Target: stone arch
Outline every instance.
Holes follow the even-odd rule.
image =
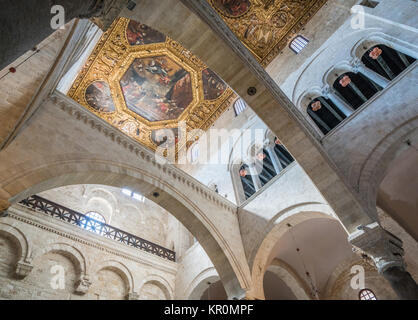
[[[75,267],[77,273],[81,276],[87,274],[87,262],[83,253],[79,249],[72,245],[65,243],[53,243],[45,246],[34,251],[33,260],[45,254],[50,253],[57,253],[62,255],[66,257],[71,260]]]
[[[15,243],[18,249],[18,253],[19,261],[29,263],[33,260],[32,253],[32,247],[28,239],[24,233],[17,228],[9,224],[4,222],[0,222],[0,235],[4,235]]]
[[[127,286],[127,291],[132,294],[135,290],[135,285],[134,278],[131,272],[128,267],[124,264],[118,261],[114,260],[108,260],[98,264],[92,271],[92,274],[96,274],[100,271],[106,269],[112,270],[113,271],[117,273],[124,281]]]
[[[200,298],[208,287],[207,281],[212,283],[220,280],[219,276],[215,268],[211,267],[202,271],[199,275],[194,278],[185,291],[184,295],[184,299],[193,300],[200,300]]]
[[[271,223],[270,228],[260,246],[258,247],[254,257],[254,261],[252,265],[252,288],[247,293],[250,298],[264,299],[263,279],[266,271],[273,259],[272,254],[274,247],[279,240],[288,230],[287,224],[289,223],[294,226],[311,219],[322,218],[337,220],[337,219],[330,215],[323,212],[311,211],[302,211],[296,208],[293,210],[288,210],[288,212],[280,215],[276,215],[271,221],[277,221],[276,225]]]
[[[374,148],[361,167],[357,183],[359,193],[362,194],[369,211],[373,218],[378,219],[376,204],[377,193],[379,186],[383,180],[389,168],[393,163],[397,155],[408,147],[404,142],[408,136],[416,135],[418,132],[418,116],[415,117],[403,123],[390,133],[383,138]]]
[[[400,39],[386,34],[381,32],[373,32],[368,34],[360,39],[353,47],[351,51],[351,55],[353,58],[357,58],[361,59],[364,53],[371,47],[375,45],[382,44],[415,58],[418,58],[416,48],[413,48],[413,45],[400,41]]]
[[[279,259],[275,258],[272,262],[270,266],[265,271],[270,271],[280,278],[291,290],[298,300],[308,300],[312,299],[309,292],[309,288],[307,285],[293,269],[293,268],[283,261]]]
[[[147,276],[141,283],[138,292],[140,294],[146,284],[153,284],[160,288],[164,293],[166,297],[167,300],[173,300],[173,291],[172,287],[167,280],[160,276],[155,274],[154,274]]]
[[[144,156],[149,162],[150,168],[148,172],[143,166],[141,169],[128,165],[105,160],[90,159],[85,155],[64,155],[55,157],[50,157],[38,166],[29,163],[15,164],[16,168],[12,168],[0,174],[7,177],[1,184],[3,194],[10,194],[9,201],[13,203],[43,191],[67,185],[82,184],[98,184],[116,187],[129,187],[136,190],[164,208],[180,221],[198,240],[208,253],[220,276],[228,293],[232,296],[242,295],[243,288],[249,287],[249,271],[243,256],[238,258],[230,246],[231,244],[206,213],[199,208],[190,197],[185,194],[182,186],[176,187],[165,180],[152,174],[152,170],[158,167],[154,160],[151,164],[151,155]],[[173,170],[168,167],[166,172],[174,176]],[[201,190],[200,195],[205,201],[205,191]],[[22,165],[28,170],[18,170]],[[9,171],[16,174],[10,176]],[[201,187],[192,186],[196,189]]]

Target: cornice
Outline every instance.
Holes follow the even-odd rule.
[[[191,188],[202,197],[220,207],[234,214],[237,212],[237,206],[210,189],[206,186],[180,169],[171,164],[160,165],[155,158],[155,154],[135,140],[126,135],[80,105],[70,98],[55,90],[49,99],[60,108],[74,118],[87,124],[113,142],[123,147],[128,151],[133,153],[147,163],[162,172],[162,176],[167,175],[175,179],[177,183],[182,184],[179,187]]]
[[[8,210],[8,217],[35,227],[52,233],[99,250],[134,262],[139,263],[173,274],[177,274],[178,263],[166,260],[144,251],[132,248],[117,242],[102,237],[67,223],[48,216],[43,213],[32,210],[20,205],[12,205]]]

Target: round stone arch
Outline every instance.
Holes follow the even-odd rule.
[[[230,297],[242,296],[244,288],[248,286],[249,279],[246,278],[245,266],[240,265],[240,258],[235,257],[227,241],[219,230],[190,198],[185,195],[181,189],[175,187],[159,177],[154,176],[143,168],[139,169],[131,166],[104,160],[90,159],[83,156],[81,159],[74,154],[73,159],[66,157],[50,158],[48,162],[23,172],[16,166],[6,171],[16,173],[8,177],[1,184],[0,194],[10,196],[7,200],[11,203],[16,203],[32,195],[51,189],[68,185],[83,184],[98,184],[122,188],[127,187],[136,190],[168,211],[175,217],[194,235],[205,250],[218,271],[226,291]]]
[[[307,285],[293,269],[293,268],[283,261],[279,259],[275,258],[270,265],[266,270],[271,272],[283,281],[291,290],[298,300],[310,300],[311,298],[309,292],[309,288]]]
[[[72,245],[65,243],[53,243],[48,245],[47,245],[34,251],[33,255],[33,259],[40,257],[45,254],[50,253],[57,253],[62,255],[68,258],[73,263],[77,273],[79,277],[86,275],[87,271],[87,262],[84,255],[81,250]]]
[[[141,294],[143,287],[147,284],[153,284],[160,288],[164,293],[164,296],[165,294],[167,300],[173,300],[173,290],[171,286],[168,281],[161,276],[154,274],[148,276],[142,281],[140,286],[139,287],[138,293]]]
[[[111,270],[117,273],[124,281],[127,286],[127,289],[128,293],[133,293],[135,290],[135,285],[134,278],[131,272],[127,266],[120,262],[115,260],[108,260],[98,264],[93,270],[91,270],[92,275],[94,275],[101,271],[106,269]]]
[[[275,245],[288,230],[287,224],[294,226],[311,219],[324,218],[334,220],[338,220],[328,213],[309,211],[303,211],[297,210],[295,211],[283,216],[278,223],[273,226],[264,238],[255,255],[254,261],[252,265],[252,287],[247,293],[247,298],[265,299],[263,284],[264,275],[274,258],[272,255]]]
[[[417,135],[418,133],[418,117],[414,117],[414,118],[404,123],[394,130],[378,143],[368,157],[366,162],[362,165],[358,179],[358,189],[363,198],[364,199],[370,213],[376,219],[378,219],[376,204],[378,189],[386,174],[399,153],[409,147],[404,143],[408,136]]]
[[[213,283],[220,280],[219,276],[215,268],[211,267],[202,271],[198,276],[194,278],[185,291],[183,298],[190,300],[199,300],[205,291],[209,287],[208,282]]]
[[[29,263],[32,261],[32,249],[29,241],[25,234],[17,228],[9,224],[4,222],[0,222],[0,235],[3,235],[9,239],[11,239],[18,249],[18,261]]]

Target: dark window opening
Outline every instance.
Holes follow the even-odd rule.
[[[392,80],[396,77],[403,71],[409,67],[416,59],[389,47],[385,45],[379,44],[369,49],[362,57],[362,62],[370,69],[389,80]]]
[[[324,134],[326,134],[334,128],[346,118],[343,112],[330,100],[326,98],[322,97],[317,97],[310,102],[307,108],[307,112],[308,114],[322,132]]]
[[[383,89],[381,87],[360,73],[347,72],[339,76],[336,80],[333,85],[334,88],[341,97],[351,106],[355,109],[359,108],[363,104],[378,92]]]

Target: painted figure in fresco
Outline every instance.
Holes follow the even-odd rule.
[[[249,10],[250,6],[251,5],[250,0],[213,0],[214,5],[226,15],[236,17],[241,15],[245,13]]]
[[[217,98],[222,95],[225,90],[226,90],[227,86],[213,71],[209,69],[206,69],[202,71],[203,86],[204,94],[204,98],[207,100],[212,100]]]
[[[110,91],[109,87],[107,83],[103,81],[96,81],[90,85],[86,90],[85,97],[87,102],[91,107],[100,112],[111,112],[115,111],[115,107]]]
[[[121,83],[122,90],[124,94],[127,107],[134,112],[150,121],[158,121],[176,119],[192,101],[193,97],[190,74],[185,70],[169,58],[161,56],[162,57],[156,57],[136,59],[122,78]]]
[[[128,25],[126,33],[128,41],[130,45],[142,45],[154,43],[163,42],[166,40],[166,36],[163,34],[147,26],[138,22],[131,20]]]

